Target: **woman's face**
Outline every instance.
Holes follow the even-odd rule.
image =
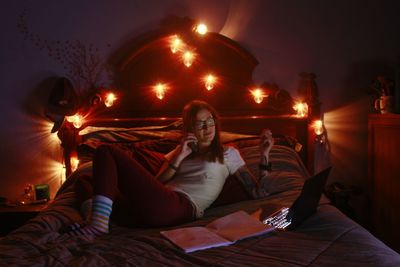
[[[215,121],[210,111],[206,109],[203,109],[199,110],[196,116],[196,122],[194,128],[194,133],[198,140],[198,142],[199,146],[204,147],[209,146],[213,140],[215,136]]]

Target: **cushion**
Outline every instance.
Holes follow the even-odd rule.
[[[162,155],[167,153],[176,147],[178,143],[178,139],[159,139],[157,140],[148,140],[137,142],[117,142],[112,144],[119,147],[124,150],[130,151],[135,156],[139,156],[141,160],[146,155],[157,158],[157,159]],[[81,144],[77,147],[78,156],[80,164],[87,162],[92,160],[93,156],[95,150],[99,145],[108,142],[99,142],[94,146],[92,142],[89,146],[86,142]],[[151,154],[150,152],[153,152],[157,154]]]

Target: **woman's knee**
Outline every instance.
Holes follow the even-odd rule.
[[[94,164],[99,165],[105,164],[108,162],[113,162],[119,165],[123,162],[126,162],[126,160],[130,160],[130,157],[128,153],[124,150],[112,144],[100,144],[95,151],[93,159]]]

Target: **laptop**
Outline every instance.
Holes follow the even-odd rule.
[[[299,196],[290,207],[283,207],[266,218],[261,222],[272,226],[279,230],[291,230],[298,226],[315,212],[317,208],[323,191],[328,177],[332,168],[333,167],[329,167],[311,177],[306,180],[302,188],[301,194]]]

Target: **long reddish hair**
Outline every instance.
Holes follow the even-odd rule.
[[[195,131],[195,126],[197,118],[197,114],[200,110],[205,109],[209,111],[212,115],[215,122],[215,134],[214,138],[211,143],[210,147],[210,151],[208,159],[209,161],[216,162],[217,160],[221,163],[225,162],[224,161],[223,146],[221,142],[220,135],[220,127],[219,116],[215,109],[211,105],[204,101],[198,100],[194,100],[185,105],[183,112],[183,134],[192,133]]]

